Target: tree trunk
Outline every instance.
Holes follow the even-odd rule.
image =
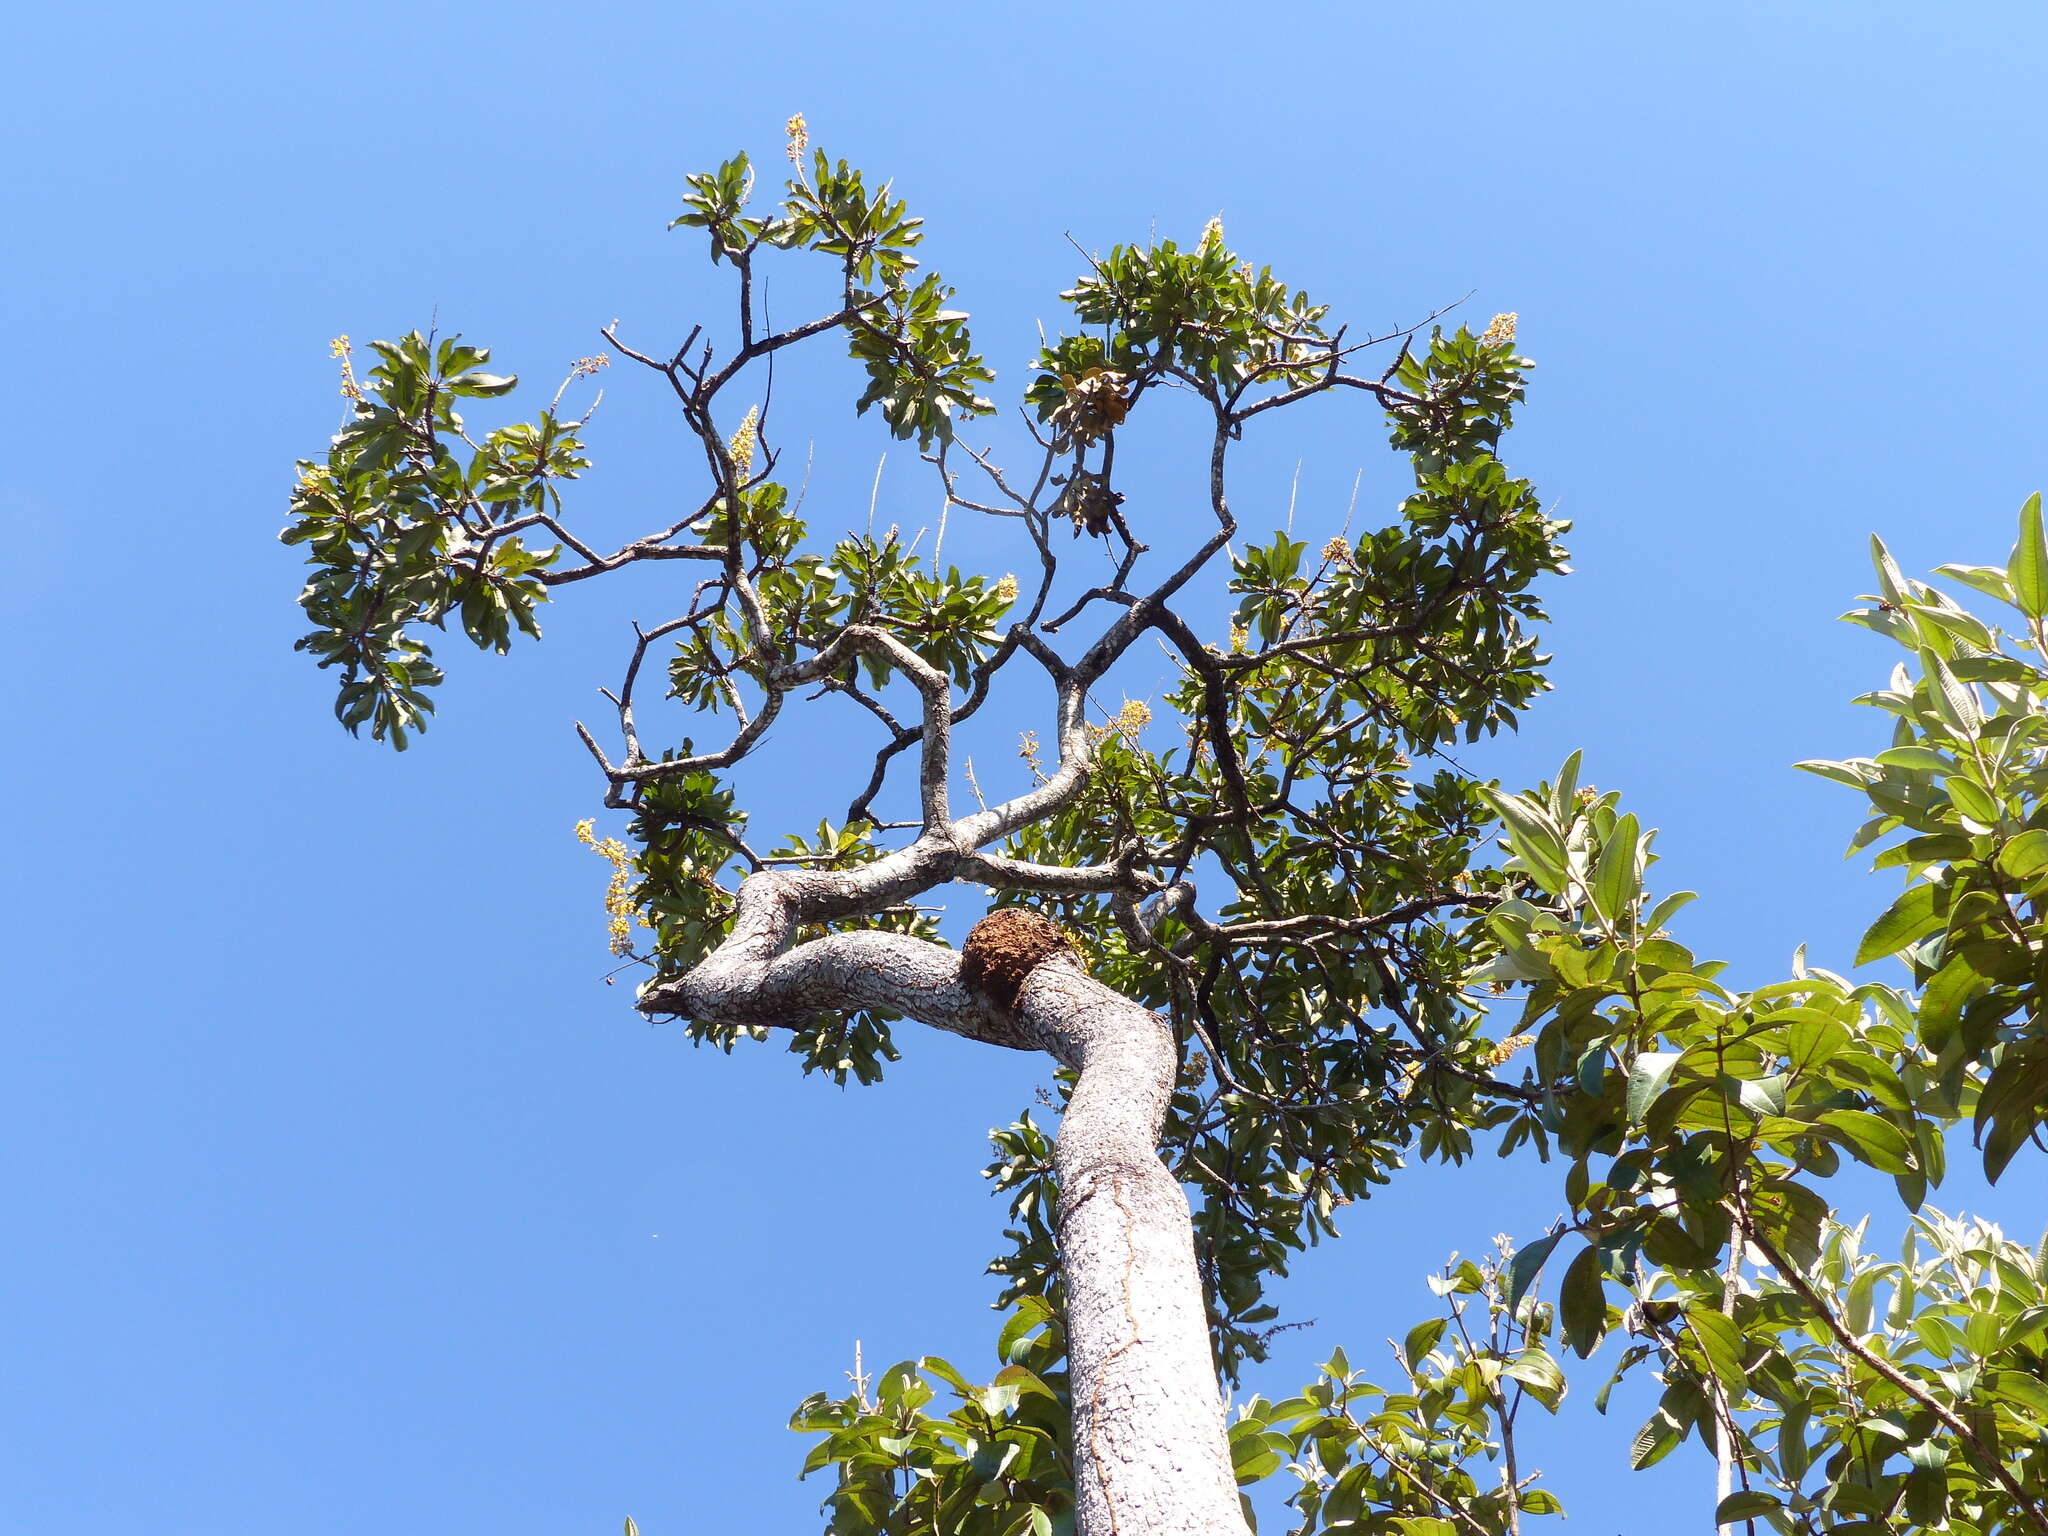
[[[1161,1018],[1087,977],[1071,957],[1058,954],[1037,966],[1021,989],[1017,1012],[1080,1077],[1058,1134],[1059,1242],[1072,1376],[1078,1528],[1086,1536],[1242,1535],[1245,1526],[1225,1438],[1222,1403],[1210,1345],[1187,1198],[1156,1154],[1156,1136],[1175,1082],[1177,1059],[1170,1033]]]
[[[1016,910],[992,914],[961,953],[896,934],[847,932],[788,947],[797,922],[876,906],[880,871],[871,866],[857,874],[766,872],[745,881],[733,934],[688,976],[644,993],[640,1007],[714,1022],[790,1027],[818,1010],[878,1007],[993,1045],[1046,1052],[1079,1075],[1057,1139],[1058,1227],[1073,1401],[1073,1447],[1079,1536],[1243,1536],[1246,1528],[1231,1467],[1186,1198],[1158,1156],[1156,1139],[1173,1089],[1178,1063],[1169,1028],[1157,1015],[1089,978],[1050,922]]]

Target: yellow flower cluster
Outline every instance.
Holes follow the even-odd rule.
[[[808,145],[808,130],[804,115],[799,112],[791,116],[786,123],[787,146],[786,153],[792,165],[801,169],[803,155]]]
[[[997,600],[1006,606],[1015,603],[1019,594],[1019,583],[1014,574],[1005,574],[995,585],[993,593]]]
[[[1496,1067],[1504,1063],[1519,1051],[1533,1045],[1535,1037],[1527,1034],[1518,1034],[1507,1037],[1499,1042],[1481,1058],[1482,1065],[1489,1068]]]
[[[352,364],[352,345],[348,335],[343,334],[330,341],[330,355],[339,360],[341,365],[341,379],[340,392],[346,399],[359,400],[363,398],[361,389],[354,374]]]
[[[1518,320],[1518,312],[1508,312],[1495,315],[1481,339],[1484,344],[1494,346],[1511,343],[1515,340]]]
[[[610,359],[607,354],[596,354],[576,359],[572,364],[569,376],[570,380],[593,375],[597,372],[608,367]]]
[[[1200,248],[1223,244],[1225,236],[1223,222],[1220,215],[1210,217],[1205,225],[1198,243]]]
[[[1354,564],[1354,553],[1350,541],[1341,535],[1331,537],[1321,551],[1321,556],[1324,561],[1348,567]]]
[[[1126,699],[1115,716],[1102,725],[1085,727],[1090,741],[1097,744],[1120,735],[1129,742],[1135,743],[1140,732],[1152,720],[1152,712],[1143,701]],[[1025,753],[1036,769],[1035,757]],[[1028,743],[1035,753],[1035,737]]]
[[[611,951],[616,955],[627,955],[631,949],[631,930],[636,919],[644,927],[650,926],[638,912],[631,898],[632,866],[630,850],[618,839],[596,837],[593,819],[585,819],[576,824],[577,839],[609,862],[611,871],[604,900]]]
[[[728,444],[728,452],[734,466],[736,479],[743,482],[749,478],[759,440],[758,422],[759,416],[758,407],[750,406],[739,427]]]
[[[1234,621],[1231,626],[1229,639],[1230,649],[1233,653],[1242,653],[1247,650],[1249,641],[1249,629],[1245,626]]]

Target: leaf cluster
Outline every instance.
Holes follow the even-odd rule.
[[[1989,1069],[1973,1113],[1987,1174],[1994,1181],[2048,1117],[2048,1034],[2041,1019],[2048,994],[2048,953],[2042,942],[2042,902],[2048,895],[2048,755],[2048,551],[2039,494],[2021,509],[2018,538],[2007,567],[1944,565],[1940,573],[2000,605],[1998,622],[1988,622],[1932,584],[1906,579],[1880,541],[1872,541],[1879,591],[1847,618],[1894,641],[1909,653],[1886,687],[1859,699],[1894,716],[1893,745],[1873,757],[1799,765],[1864,793],[1874,813],[1853,838],[1851,852],[1906,833],[1876,854],[1875,866],[1902,869],[1908,888],[1870,927],[1859,948],[1858,963],[1894,955],[1908,966],[1917,989],[1919,1030],[1956,1092],[1976,1068]]]
[[[483,372],[488,351],[412,332],[397,341],[372,343],[379,360],[361,386],[348,377],[352,413],[322,462],[301,461],[283,542],[306,545],[313,571],[298,601],[315,627],[296,644],[322,667],[342,670],[335,714],[353,733],[368,723],[373,737],[402,750],[434,706],[429,692],[443,677],[416,626],[443,628],[452,614],[475,645],[504,653],[514,630],[537,637],[536,607],[547,599],[542,574],[560,550],[530,547],[520,533],[543,522],[559,500],[558,481],[576,478],[586,466],[576,422],[561,421],[551,409],[473,441],[455,407],[459,400],[510,394],[517,379]]]

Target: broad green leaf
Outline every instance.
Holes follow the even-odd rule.
[[[1836,1109],[1822,1112],[1819,1122],[1827,1127],[1865,1163],[1884,1172],[1898,1174],[1909,1172],[1913,1168],[1911,1143],[1896,1126],[1876,1115],[1865,1111]]]
[[[1564,838],[1561,830],[1544,809],[1523,797],[1507,795],[1492,789],[1483,789],[1481,794],[1509,831],[1515,855],[1551,895],[1563,895],[1568,881]]]
[[[1668,926],[1669,921],[1681,909],[1697,898],[1697,893],[1689,891],[1676,891],[1660,899],[1643,921],[1642,928],[1645,933],[1654,935]]]
[[[1743,1366],[1745,1347],[1741,1330],[1733,1320],[1704,1305],[1687,1310],[1686,1320],[1715,1374],[1729,1388],[1739,1393],[1747,1387],[1747,1376]]]
[[[1877,573],[1883,598],[1895,607],[1902,607],[1910,598],[1906,580],[1881,538],[1872,534],[1871,541],[1872,562]]]
[[[1683,1436],[1682,1428],[1660,1407],[1638,1432],[1631,1446],[1630,1465],[1633,1470],[1643,1470],[1659,1461],[1680,1443]]]
[[[1421,1362],[1435,1347],[1447,1326],[1447,1319],[1440,1317],[1426,1320],[1412,1328],[1405,1337],[1402,1350],[1403,1360],[1411,1371],[1415,1370]]]
[[[1718,1504],[1714,1517],[1716,1525],[1723,1525],[1767,1515],[1780,1509],[1782,1505],[1777,1495],[1759,1488],[1733,1492]]]
[[[1596,1247],[1588,1246],[1577,1255],[1567,1269],[1561,1285],[1559,1306],[1560,1322],[1566,1342],[1580,1358],[1589,1358],[1605,1334],[1607,1311],[1600,1256]]]
[[[2037,491],[2027,499],[2020,512],[2018,537],[2007,572],[2015,603],[2028,618],[2038,620],[2048,617],[2048,540],[2044,540],[2042,498]]]
[[[1954,773],[1956,766],[1954,760],[1939,751],[1921,746],[1906,746],[1889,749],[1879,754],[1875,760],[1881,766],[1945,774]]]
[[[1668,1084],[1682,1052],[1645,1052],[1637,1055],[1630,1068],[1626,1102],[1626,1112],[1631,1123],[1640,1124],[1651,1105]]]
[[[1936,912],[1940,891],[1936,886],[1921,884],[1908,889],[1870,927],[1859,946],[1854,963],[1860,965],[1892,955],[1940,928],[1943,920]]]
[[[2032,1373],[2012,1370],[2000,1370],[1991,1375],[1990,1384],[1992,1393],[2048,1421],[2048,1385]]]
[[[2029,1308],[2013,1319],[2006,1325],[1996,1347],[1998,1352],[2002,1352],[2032,1339],[2048,1326],[2048,1306],[2037,1305]]]
[[[1997,856],[1997,865],[2001,871],[2017,879],[2030,879],[2048,869],[2048,830],[2036,828],[2025,831],[2002,845]]]
[[[1554,1411],[1566,1390],[1566,1379],[1555,1359],[1543,1348],[1536,1346],[1523,1351],[1505,1365],[1504,1374],[1520,1383],[1540,1402]]]
[[[1560,1231],[1540,1239],[1515,1253],[1510,1265],[1509,1282],[1504,1299],[1510,1310],[1517,1305],[1564,1234]]]
[[[1950,727],[1965,737],[1974,737],[1982,727],[1983,717],[1981,705],[1973,688],[1957,679],[1941,656],[1927,648],[1919,652],[1922,668],[1932,686],[1931,693],[1936,710]]]
[[[1639,825],[1634,814],[1623,814],[1602,844],[1592,877],[1592,896],[1597,910],[1611,922],[1618,922],[1633,904],[1639,892]]]
[[[2012,586],[2005,571],[1997,567],[1949,563],[1936,567],[1936,573],[1948,577],[2003,602],[2013,602]]]
[[[1839,761],[1825,760],[1804,760],[1794,763],[1794,767],[1852,788],[1866,789],[1872,776],[1860,770],[1860,760]]]
[[[1999,807],[1987,790],[1967,774],[1953,773],[1942,782],[1956,810],[1969,820],[1988,828],[1994,826],[1999,818]]]
[[[1777,1436],[1779,1462],[1786,1478],[1796,1485],[1804,1476],[1808,1466],[1810,1452],[1805,1437],[1810,1411],[1808,1403],[1802,1399],[1791,1404],[1784,1410]]]
[[[1550,807],[1552,815],[1559,825],[1563,825],[1573,813],[1574,802],[1583,755],[1582,751],[1574,751],[1564,762],[1554,780],[1550,797]]]

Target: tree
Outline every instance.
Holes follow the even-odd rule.
[[[1718,1453],[1722,1522],[1765,1520],[1776,1531],[2048,1531],[2048,1238],[2031,1250],[1987,1224],[1920,1210],[1946,1166],[1945,1128],[1969,1119],[1994,1182],[2048,1116],[2042,901],[2047,889],[2048,541],[2038,494],[2025,504],[2008,566],[1944,566],[1940,574],[2002,605],[1994,624],[1931,584],[1906,579],[1880,540],[1872,540],[1879,592],[1848,617],[1909,651],[1886,688],[1861,698],[1895,717],[1893,745],[1873,757],[1799,765],[1862,791],[1872,809],[1851,851],[1886,842],[1875,864],[1905,870],[1908,889],[1872,922],[1854,960],[1905,962],[1912,992],[1799,964],[1790,980],[1736,993],[1662,929],[1691,892],[1652,904],[1643,887],[1650,840],[1610,796],[1574,793],[1575,758],[1554,787],[1497,802],[1530,889],[1487,914],[1503,948],[1486,973],[1527,984],[1522,1027],[1534,1031],[1538,1080],[1570,1079],[1552,1120],[1567,1172],[1568,1220],[1517,1257],[1512,1299],[1568,1236],[1585,1239],[1560,1279],[1559,1326],[1581,1356],[1618,1322],[1635,1334],[1616,1375],[1651,1360],[1666,1391],[1631,1449],[1635,1466],[1656,1462],[1695,1429]],[[1879,1262],[1815,1187],[1847,1159],[1892,1176],[1914,1219],[1898,1263]]]
[[[1500,1532],[1560,1506],[1516,1467],[1512,1425],[1526,1399],[1555,1409],[1566,1380],[1546,1341],[1557,1328],[1584,1355],[1624,1316],[1668,1386],[1639,1463],[1701,1427],[1749,1483],[1723,1511],[1794,1519],[1753,1485],[1790,1441],[1745,1395],[1784,1378],[1902,1394],[1907,1453],[1956,1449],[1994,1499],[2036,1499],[2039,1468],[1987,1445],[1974,1413],[1857,1356],[1818,1362],[1765,1336],[1836,1314],[1855,1338],[1876,1280],[1803,1178],[1849,1156],[1896,1173],[1911,1200],[1939,1175],[1937,1119],[1978,1108],[2005,1157],[2027,1088],[2033,994],[2024,902],[1949,847],[1902,856],[1923,894],[1887,929],[1956,996],[1958,1045],[1940,1070],[1890,1060],[1915,1048],[1913,1000],[1817,972],[1738,998],[1660,930],[1679,904],[1644,897],[1649,840],[1613,797],[1578,790],[1576,762],[1531,796],[1504,796],[1449,755],[1508,724],[1543,686],[1532,583],[1562,568],[1561,525],[1496,456],[1528,370],[1507,315],[1477,334],[1431,324],[1363,338],[1228,247],[1222,227],[1090,257],[1022,395],[1031,442],[1020,470],[966,439],[992,378],[901,200],[809,146],[793,118],[783,199],[758,213],[746,156],[691,179],[679,219],[736,279],[732,332],[644,352],[609,328],[607,342],[673,393],[703,478],[676,521],[607,553],[578,536],[563,491],[587,469],[584,416],[562,411],[590,358],[533,418],[474,433],[457,407],[512,392],[483,349],[417,332],[386,344],[364,377],[338,343],[351,415],[323,461],[302,462],[286,540],[308,546],[305,650],[338,673],[341,722],[401,748],[427,723],[440,675],[422,631],[456,621],[477,646],[504,652],[557,588],[651,561],[687,561],[688,601],[634,635],[605,736],[578,725],[627,837],[583,835],[612,862],[613,948],[644,971],[637,1004],[723,1051],[781,1034],[809,1073],[874,1082],[904,1018],[1057,1063],[1058,1136],[1025,1113],[996,1133],[995,1182],[1012,1201],[997,1375],[985,1386],[930,1356],[799,1408],[835,1531],[1239,1532],[1242,1485],[1292,1466],[1304,1529]],[[1319,1382],[1280,1404],[1253,1397],[1227,1425],[1218,1386],[1262,1358],[1276,1316],[1267,1283],[1410,1156],[1462,1159],[1480,1132],[1569,1160],[1569,1222],[1525,1248],[1441,1277],[1450,1312],[1409,1332],[1392,1392],[1333,1357]],[[867,378],[857,406],[918,447],[954,510],[1013,528],[1028,580],[940,569],[892,530],[814,540],[781,468],[772,373],[790,349],[837,336]],[[1265,416],[1325,396],[1379,412],[1414,478],[1395,523],[1313,549],[1283,533],[1246,545],[1231,504],[1233,446]],[[746,761],[774,728],[842,729],[851,711],[875,742],[840,821],[758,851],[742,801]],[[1880,611],[1920,633],[1948,710],[1978,682],[2034,703],[2022,682],[1962,667],[1989,652],[1917,586]],[[1028,777],[991,801],[953,743],[963,725],[1049,689],[1053,710],[1021,746]],[[1117,450],[1155,422],[1196,424],[1207,505],[1179,508],[1117,468]],[[783,252],[822,258],[835,275],[831,308],[785,331],[764,319],[758,269]],[[1841,770],[1914,805],[1868,835],[1931,821],[1934,784],[1970,813],[1952,765]],[[1931,1224],[1938,1255],[1912,1271],[1918,1299],[1973,1285],[1981,1242]],[[1136,645],[1157,640],[1179,675],[1161,698],[1100,702]],[[953,882],[986,888],[994,907],[952,948],[923,898]],[[655,733],[645,668],[666,700],[729,720],[713,748]],[[1827,1243],[1840,1258],[1788,1294],[1743,1281],[1742,1255],[1811,1263]],[[1554,1313],[1533,1283],[1568,1231],[1585,1236]],[[1931,1510],[1933,1473],[1916,1460],[1912,1497]],[[1983,867],[2021,878],[1993,833]],[[1502,997],[1521,992],[1521,1020],[1503,1033]],[[1959,911],[1979,926],[1945,958]],[[1486,861],[1497,820],[1513,857]]]
[[[339,718],[399,747],[426,721],[438,675],[420,629],[457,618],[473,642],[503,651],[554,589],[645,560],[688,560],[699,577],[686,609],[638,634],[616,694],[617,747],[584,733],[634,845],[621,902],[653,925],[640,1006],[723,1048],[784,1029],[809,1068],[871,1081],[894,1052],[889,1024],[904,1016],[994,1045],[1048,1053],[1066,1072],[1056,1147],[1025,1114],[1001,1139],[1019,1222],[1007,1296],[1047,1333],[1029,1388],[1071,1404],[1072,1429],[1030,1464],[1053,1514],[1073,1503],[1083,1531],[1230,1530],[1242,1524],[1215,1378],[1262,1352],[1263,1282],[1422,1134],[1445,1146],[1530,1103],[1486,1074],[1496,1050],[1458,988],[1463,950],[1441,920],[1497,900],[1508,876],[1467,867],[1486,814],[1477,782],[1448,766],[1411,781],[1411,761],[1497,728],[1540,687],[1529,583],[1560,564],[1556,526],[1493,454],[1522,388],[1511,328],[1354,339],[1317,303],[1236,257],[1214,224],[1191,246],[1116,247],[1067,293],[1078,328],[1046,344],[1025,394],[1036,442],[1029,471],[1011,475],[960,437],[990,379],[946,286],[911,256],[922,230],[889,190],[807,148],[793,122],[787,195],[772,215],[747,212],[754,174],[744,156],[691,180],[681,218],[737,276],[737,334],[721,352],[696,331],[657,357],[607,339],[671,388],[705,464],[702,498],[671,526],[606,554],[576,536],[559,492],[585,468],[581,422],[557,411],[473,437],[456,406],[511,391],[480,349],[417,335],[384,344],[325,463],[304,464],[287,537],[310,548],[306,649],[340,673]],[[778,472],[767,372],[788,348],[840,336],[892,434],[917,440],[955,509],[1012,520],[1039,568],[1027,584],[930,568],[892,532],[812,547]],[[1328,393],[1367,397],[1416,471],[1401,523],[1315,552],[1283,535],[1235,553],[1229,452],[1260,417]],[[866,712],[879,740],[840,826],[757,853],[729,776],[806,688]],[[1052,688],[1047,766],[1011,798],[961,812],[952,735],[1023,668]],[[1140,414],[1181,407],[1204,423],[1209,491],[1201,519],[1126,502],[1115,449]],[[1091,694],[1138,641],[1156,633],[1180,658],[1176,743],[1149,751],[1142,703],[1091,719]],[[756,264],[783,250],[816,253],[838,268],[839,304],[809,323],[771,332],[759,320]],[[656,649],[669,696],[734,723],[719,747],[642,740],[643,669]],[[1000,905],[954,952],[914,900],[955,880],[992,888]],[[1227,557],[1236,610],[1226,643],[1205,644],[1184,605]],[[837,1495],[842,1523],[886,1495],[855,1475]],[[1350,369],[1373,346],[1387,355],[1368,375]]]

